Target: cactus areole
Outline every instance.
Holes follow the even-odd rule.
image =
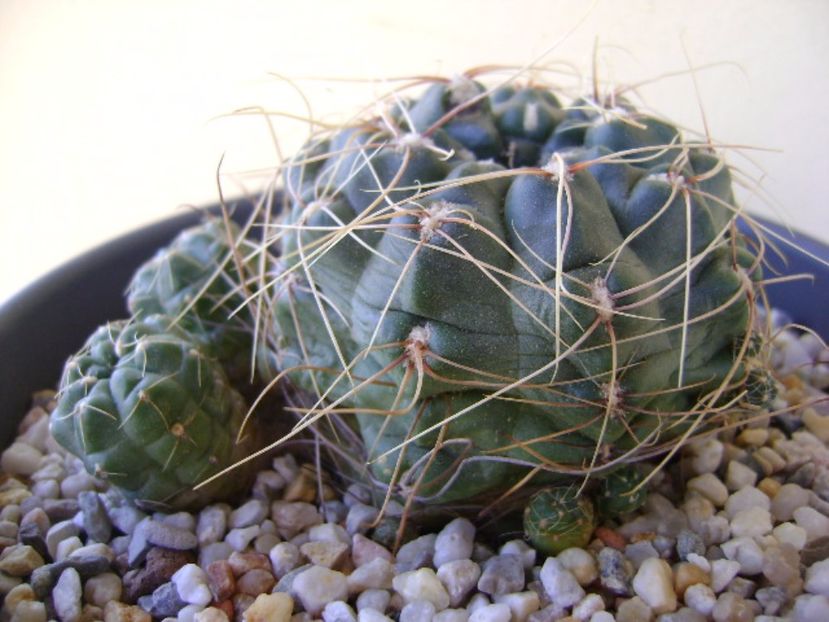
[[[468,76],[432,84],[416,100],[395,95],[375,118],[317,136],[283,170],[288,204],[271,246],[279,256],[279,273],[272,302],[276,361],[304,396],[302,427],[356,429],[364,453],[353,461],[365,477],[416,507],[483,508],[551,483],[597,480],[621,466],[668,451],[723,419],[723,406],[745,403],[746,355],[761,261],[735,231],[736,208],[729,169],[711,144],[686,142],[673,125],[638,111],[621,97],[579,99],[564,108],[549,89],[529,84],[488,89]],[[332,446],[343,445],[337,434],[326,434]],[[340,448],[341,462],[354,449]]]

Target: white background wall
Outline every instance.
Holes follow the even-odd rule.
[[[759,182],[776,206],[776,217],[829,242],[829,209],[826,204],[829,169],[829,3],[824,0],[598,0],[592,3],[569,0],[482,1],[419,0],[406,2],[307,1],[73,0],[0,0],[0,301],[56,265],[90,247],[137,226],[172,214],[183,205],[216,201],[216,167],[223,153],[224,190],[231,196],[244,187],[255,189],[262,177],[250,173],[276,164],[273,146],[261,118],[222,115],[247,105],[303,113],[302,100],[278,74],[296,79],[322,118],[345,111],[383,89],[376,84],[299,79],[304,77],[365,78],[430,73],[450,75],[471,66],[494,63],[523,65],[544,56],[546,62],[567,61],[584,75],[583,82],[562,76],[560,82],[578,92],[589,85],[592,48],[598,40],[600,76],[613,83],[652,81],[639,91],[647,104],[682,125],[702,130],[704,113],[711,135],[720,142],[752,147],[732,154],[729,160]],[[277,127],[283,148],[289,152],[302,141],[303,126],[282,120]],[[743,205],[758,214],[775,214],[768,203],[744,192]],[[695,87],[689,68],[697,67]]]

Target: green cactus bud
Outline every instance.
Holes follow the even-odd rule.
[[[61,382],[57,405],[51,415],[50,428],[55,439],[70,452],[81,458],[88,472],[108,481],[139,506],[154,509],[193,508],[215,498],[226,497],[243,490],[246,476],[244,469],[230,478],[219,478],[209,485],[196,490],[196,485],[251,453],[251,433],[236,442],[246,410],[242,397],[231,387],[221,366],[201,350],[198,342],[180,327],[170,326],[170,317],[152,315],[140,320],[113,322],[99,328],[87,341],[82,350],[67,362]]]
[[[631,513],[639,508],[644,504],[647,494],[645,487],[636,488],[645,480],[640,470],[633,466],[620,468],[601,478],[598,490],[594,498],[596,506],[600,514],[605,517],[615,517]]]
[[[524,511],[524,531],[533,546],[546,555],[556,555],[567,548],[576,547],[583,548],[588,544],[596,526],[596,518],[593,504],[587,496],[578,494],[577,488],[573,486],[541,489],[531,497]]]

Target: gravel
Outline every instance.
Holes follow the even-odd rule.
[[[819,621],[829,609],[829,422],[827,363],[803,365],[803,360],[829,360],[821,345],[784,331],[773,358],[781,368],[778,398],[772,409],[785,413],[777,417],[754,416],[742,426],[692,442],[650,482],[645,507],[624,520],[606,522],[590,544],[545,557],[519,538],[488,542],[466,518],[456,518],[391,550],[389,540],[372,540],[379,510],[361,488],[352,485],[336,498],[317,499],[316,468],[289,454],[279,455],[259,473],[249,495],[236,507],[217,502],[196,513],[146,513],[132,506],[103,482],[86,473],[78,460],[57,447],[48,435],[48,413],[41,398],[25,419],[17,438],[0,456],[5,478],[0,485],[0,595],[4,596],[3,619],[77,621],[286,622],[430,622],[574,622]],[[393,503],[387,515],[400,515],[402,508]]]

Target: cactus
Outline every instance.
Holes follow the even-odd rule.
[[[736,208],[728,167],[712,144],[685,142],[677,127],[639,111],[620,96],[583,98],[564,108],[547,88],[533,85],[504,86],[490,91],[469,76],[434,83],[415,100],[396,95],[378,116],[319,135],[284,167],[284,184],[289,203],[273,245],[282,257],[272,308],[275,357],[301,395],[304,416],[298,428],[358,430],[364,453],[354,461],[356,473],[365,459],[372,482],[415,507],[477,509],[555,483],[597,480],[632,461],[675,451],[681,442],[721,421],[723,405],[746,385],[745,349],[737,347],[751,331],[760,260],[735,231]],[[335,449],[339,434],[327,435]]]
[[[171,317],[151,314],[143,319],[113,322],[99,328],[87,341],[82,350],[67,362],[61,382],[57,405],[51,416],[50,427],[54,438],[69,451],[81,458],[88,472],[108,481],[139,506],[154,509],[194,508],[211,499],[228,496],[243,488],[244,477],[218,479],[197,491],[194,486],[250,453],[253,448],[251,433],[237,443],[246,409],[244,400],[231,386],[220,364],[204,353],[198,340],[182,328],[171,325]]]
[[[578,489],[571,487],[543,488],[531,497],[524,511],[524,533],[536,549],[547,555],[557,555],[563,550],[573,547],[587,547],[596,525],[595,511],[591,501],[585,496],[578,494]]]
[[[237,225],[231,221],[226,224],[218,218],[208,218],[205,222],[182,231],[168,246],[162,248],[136,271],[127,289],[127,306],[133,317],[142,318],[157,314],[168,315],[198,340],[207,354],[220,360],[234,380],[241,381],[250,375],[254,316],[246,302],[247,280],[259,272],[254,260],[249,257],[250,250]]]

